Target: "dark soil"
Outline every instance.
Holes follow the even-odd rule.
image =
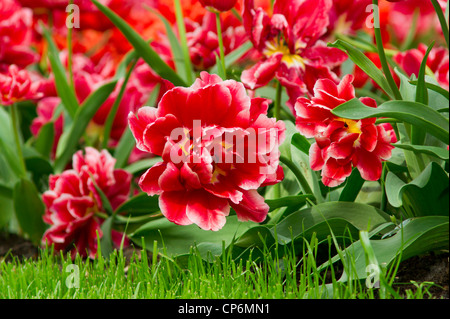
[[[15,234],[11,234],[5,233],[0,232],[0,260],[4,259],[7,260],[15,256],[21,259],[35,258],[38,257],[39,250],[32,242],[21,237]]]
[[[417,288],[411,281],[417,282],[417,284],[429,282],[433,282],[435,284],[430,286],[428,290],[434,298],[438,298],[449,299],[449,252],[439,254],[431,253],[421,256],[416,256],[402,262],[397,273],[395,283],[401,288],[400,292],[403,293],[408,289],[415,291]]]

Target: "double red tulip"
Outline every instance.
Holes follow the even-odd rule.
[[[71,250],[73,257],[77,251],[80,255],[94,258],[97,252],[97,234],[102,237],[101,225],[103,221],[95,213],[104,212],[101,198],[97,190],[96,185],[105,194],[114,210],[128,198],[131,184],[131,174],[123,170],[114,169],[115,159],[105,150],[100,152],[95,149],[87,147],[83,156],[82,150],[73,155],[73,169],[67,170],[60,174],[50,176],[49,183],[50,189],[43,194],[43,200],[46,207],[46,211],[43,220],[51,226],[45,233],[42,239],[43,243],[54,244],[55,250],[62,250],[67,249]]]
[[[395,142],[395,134],[391,133],[392,127],[385,125],[375,125],[375,118],[357,120],[343,119],[332,114],[331,110],[347,101],[355,98],[355,92],[352,84],[353,76],[347,75],[338,85],[327,79],[318,80],[314,88],[314,96],[311,100],[304,98],[299,98],[295,106],[297,117],[296,122],[298,130],[307,137],[314,137],[316,142],[310,147],[310,165],[313,170],[322,170],[322,180],[325,186],[334,187],[340,185],[352,173],[352,167],[356,167],[365,180],[375,181],[380,178],[382,170],[382,161],[390,158],[393,147],[390,143]],[[376,102],[370,98],[360,98],[361,102],[371,107],[377,107]]]
[[[284,123],[267,117],[268,100],[260,98],[249,98],[243,84],[232,80],[223,81],[218,76],[202,72],[200,77],[190,88],[174,87],[163,96],[157,108],[145,107],[138,110],[137,115],[130,113],[129,123],[140,150],[162,156],[162,161],[150,168],[140,179],[139,184],[142,190],[150,195],[158,194],[161,212],[171,221],[180,225],[196,224],[203,229],[216,231],[223,227],[231,207],[235,210],[239,220],[261,222],[266,218],[269,208],[257,191],[259,186],[276,183],[284,177],[279,162],[279,154],[278,147],[284,138]]]

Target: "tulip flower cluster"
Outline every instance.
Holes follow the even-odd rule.
[[[147,220],[163,216],[174,225],[196,225],[203,230],[218,231],[225,227],[230,216],[235,215],[239,221],[265,222],[273,217],[267,199],[278,200],[293,181],[285,178],[289,166],[301,186],[288,196],[297,196],[299,191],[323,200],[320,189],[342,187],[355,169],[366,182],[383,179],[383,163],[392,157],[394,145],[403,133],[389,117],[378,121],[376,115],[350,119],[334,114],[353,101],[362,107],[384,110],[382,103],[405,92],[404,77],[410,77],[407,84],[421,86],[414,81],[425,72],[434,92],[448,91],[449,75],[448,28],[442,30],[435,2],[444,9],[448,1],[380,1],[376,7],[382,27],[374,27],[372,0],[185,0],[74,0],[75,12],[66,11],[68,0],[1,0],[0,9],[0,120],[10,114],[16,150],[8,145],[9,137],[0,135],[0,145],[5,145],[5,156],[0,152],[0,172],[11,169],[17,175],[14,180],[33,181],[46,209],[43,218],[47,228],[41,243],[53,244],[57,250],[66,250],[94,258],[98,250],[97,242],[109,231],[116,245],[126,236],[126,229],[101,228],[116,219]],[[286,152],[292,141],[285,124],[290,121],[308,144],[309,163],[299,163]],[[160,208],[136,218],[135,213],[144,214],[148,198],[156,198]],[[292,167],[301,167],[320,178],[298,178],[304,171]],[[428,34],[436,35],[434,47],[428,51]],[[35,157],[47,164],[32,170]],[[79,27],[68,26],[69,19],[77,19]],[[14,186],[0,176],[0,185]],[[421,135],[414,132],[410,138],[420,140]],[[310,187],[302,187],[313,181],[321,184]],[[426,103],[419,94],[414,102]],[[306,193],[312,187],[314,194]]]

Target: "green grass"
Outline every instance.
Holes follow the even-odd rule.
[[[277,246],[270,254],[268,248],[261,252],[254,251],[244,259],[232,259],[230,254],[224,251],[220,257],[210,257],[207,263],[196,249],[192,249],[191,253],[175,261],[160,252],[149,257],[141,251],[134,251],[132,256],[127,259],[121,251],[115,251],[107,258],[100,257],[94,260],[84,260],[78,257],[74,260],[62,254],[54,254],[50,248],[41,251],[38,258],[21,260],[17,257],[0,259],[0,299],[135,299],[258,299],[319,299],[328,298],[351,299],[397,298],[420,299],[431,296],[428,292],[429,285],[418,285],[414,291],[410,290],[400,295],[391,286],[378,289],[367,289],[364,281],[353,281],[349,283],[338,283],[333,267],[329,266],[327,280],[324,271],[319,273],[317,266],[318,243],[314,239],[311,243],[305,241],[303,249],[303,257],[294,256],[293,249],[279,254]],[[74,286],[74,268],[79,270],[79,287]],[[283,255],[280,259],[275,255]]]

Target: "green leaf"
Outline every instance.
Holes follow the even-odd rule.
[[[115,169],[116,168],[122,168],[126,166],[128,161],[128,159],[132,151],[136,144],[135,141],[134,137],[130,129],[129,130],[128,126],[121,138],[115,150],[114,155],[116,159]]]
[[[226,70],[223,68],[219,55],[215,54],[216,55],[216,59],[217,73],[220,77],[221,78],[225,80],[226,78],[227,80]]]
[[[88,97],[77,111],[74,120],[69,129],[62,136],[58,145],[55,163],[55,172],[60,172],[63,170],[73,154],[80,139],[84,133],[89,123],[97,111],[106,100],[114,89],[118,81],[114,80],[101,86]]]
[[[449,120],[436,111],[429,107],[420,103],[405,101],[389,101],[384,103],[377,108],[368,107],[356,98],[340,105],[331,111],[333,114],[339,117],[350,119],[361,119],[377,117],[389,117],[397,119],[425,129],[429,133],[447,144],[449,143]]]
[[[176,86],[186,86],[186,84],[173,69],[171,69],[141,36],[124,20],[110,9],[95,0],[91,0],[94,4],[123,34],[134,48],[137,54],[144,59],[145,62],[159,75],[163,78],[171,82]]]
[[[54,123],[52,122],[48,122],[41,127],[39,134],[34,145],[35,149],[43,156],[46,158],[49,158],[51,154],[53,148],[54,138]]]
[[[113,251],[114,247],[113,246],[112,237],[111,233],[114,220],[114,216],[110,216],[103,222],[101,226],[102,236],[100,239],[101,253],[104,258],[109,258],[109,257]]]
[[[250,229],[237,239],[234,245],[241,247],[263,246],[265,245],[269,246],[277,241],[279,245],[286,245],[291,243],[292,241],[301,243],[303,238],[309,238],[314,232],[319,240],[325,240],[332,230],[335,235],[340,237],[345,236],[349,232],[356,236],[360,230],[366,230],[370,231],[385,223],[390,221],[389,216],[380,210],[372,206],[360,203],[346,202],[327,202],[312,207],[303,209],[286,217],[276,225],[270,226],[263,225]],[[261,242],[261,237],[265,238],[265,242]]]
[[[424,154],[436,157],[446,161],[450,160],[449,159],[449,152],[447,149],[439,147],[431,146],[403,144],[399,144],[397,143],[392,145],[398,148],[407,150],[412,151],[416,153]]]
[[[426,66],[427,59],[430,52],[434,45],[434,41],[427,50],[423,60],[420,68],[418,77],[418,81],[415,100],[417,103],[421,103],[427,106],[429,102],[428,91],[425,80]],[[413,126],[411,130],[411,143],[417,145],[423,145],[426,135],[426,131],[422,128],[417,126]]]
[[[236,62],[254,46],[251,42],[251,41],[247,41],[244,43],[236,49],[229,53],[225,56],[225,67],[227,68],[231,66]],[[218,67],[221,65],[216,63],[216,65],[211,68],[210,73],[218,73]]]
[[[402,207],[413,216],[427,216],[432,215],[449,216],[449,179],[447,173],[436,162],[431,162],[419,176],[410,183],[405,183],[394,174],[389,172],[386,177],[386,193],[389,203],[394,207]]]
[[[178,39],[175,34],[169,21],[162,15],[156,11],[151,8],[147,8],[152,12],[158,16],[165,26],[166,33],[170,44],[173,57],[175,65],[175,68],[177,72],[186,83],[188,83],[190,79],[196,78],[191,66],[189,68],[190,76],[186,75],[188,71],[185,66],[185,58],[183,53],[183,49]]]
[[[379,264],[385,264],[387,267],[401,255],[401,261],[405,260],[409,258],[433,251],[448,250],[449,246],[449,218],[441,216],[426,216],[428,217],[412,218],[409,223],[404,223],[400,230],[394,236],[381,240],[371,239],[370,244]],[[367,278],[365,251],[361,244],[361,241],[357,241],[345,249],[345,254],[351,255],[354,261],[351,271],[351,275],[344,272],[338,282],[346,282],[349,277],[363,279]],[[339,258],[334,258],[335,262]]]
[[[290,196],[284,197],[277,199],[266,200],[265,202],[269,205],[269,212],[282,207],[297,206],[301,206],[307,203],[307,199],[314,200],[314,196],[312,195],[298,195],[296,196]]]
[[[236,216],[227,217],[226,225],[220,230],[215,232],[210,231],[206,231],[200,228],[195,224],[184,226],[177,225],[164,218],[148,222],[129,236],[136,245],[141,245],[143,236],[146,249],[152,251],[154,241],[157,241],[159,250],[162,251],[164,248],[168,256],[175,256],[189,253],[192,247],[201,243],[218,244],[222,245],[222,240],[227,247],[232,242],[233,238],[239,236],[245,231],[258,224],[251,222],[242,222],[238,221]]]
[[[20,179],[15,185],[13,193],[13,200],[15,213],[19,224],[22,231],[29,236],[30,239],[36,244],[40,243],[42,236],[45,231],[46,227],[43,221],[42,217],[45,211],[45,207],[37,190],[33,183],[25,179]]]
[[[298,133],[297,133],[293,135],[291,141],[292,145],[304,153],[309,156],[309,150],[311,146],[311,143],[302,135]]]
[[[132,214],[132,216],[153,213],[159,211],[159,205],[158,196],[148,196],[145,192],[135,196],[131,198],[122,204],[115,210],[115,214],[126,213],[127,216]]]
[[[185,23],[182,9],[181,5],[180,0],[174,0],[174,7],[176,20],[179,34],[181,43],[182,52],[184,57],[183,60],[185,67],[187,79],[187,83],[189,84],[193,83],[194,79],[192,77],[192,66],[189,49],[187,41]]]
[[[426,86],[425,77],[428,57],[434,45],[434,41],[428,48],[424,57],[421,64],[418,77],[417,84],[416,97],[415,101],[423,104],[428,105],[428,91]]]
[[[7,171],[11,171],[15,177],[22,175],[22,170],[17,159],[17,152],[14,146],[14,143],[11,124],[10,117],[4,108],[0,107],[0,148],[3,152],[1,154],[7,164]],[[0,180],[1,178],[4,176],[0,176]]]
[[[361,176],[358,169],[354,168],[351,175],[349,177],[340,195],[339,200],[340,201],[344,201],[351,202],[355,201],[361,189],[365,182],[365,181]]]
[[[332,44],[328,44],[328,46],[337,48],[347,53],[351,60],[357,65],[371,78],[392,98],[395,97],[385,77],[379,68],[367,57],[360,51],[348,43],[342,40],[337,40]]]
[[[41,23],[40,25],[43,30],[44,36],[48,44],[49,51],[48,52],[48,56],[52,69],[55,79],[55,84],[58,95],[69,114],[73,119],[79,107],[79,104],[75,93],[73,89],[69,84],[67,78],[66,71],[60,60],[59,56],[59,52],[52,38],[50,31]]]
[[[124,168],[126,169],[125,170],[134,175],[139,173],[145,171],[157,163],[162,161],[163,160],[159,157],[155,157],[148,159],[144,159],[133,163]]]
[[[12,197],[13,191],[10,187],[0,184],[0,228],[1,228],[8,224],[13,216],[14,210]]]

